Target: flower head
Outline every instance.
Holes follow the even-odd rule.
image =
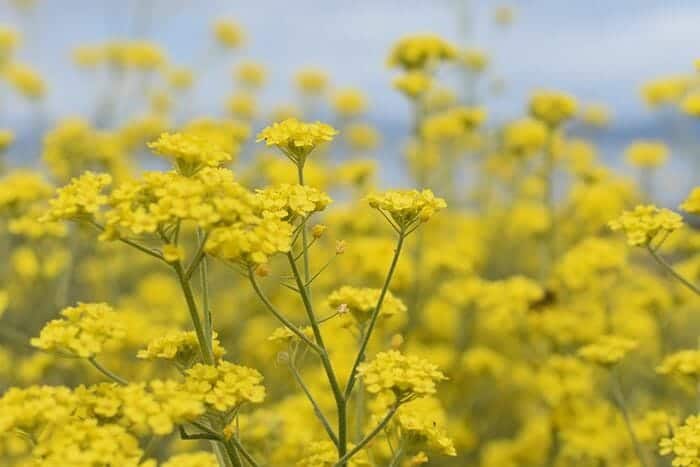
[[[687,199],[679,206],[680,209],[688,213],[693,214],[700,214],[700,187],[695,187],[691,192]]]
[[[332,292],[328,297],[328,305],[333,309],[338,310],[342,308],[345,311],[350,312],[356,321],[362,323],[369,319],[376,308],[381,291],[380,289],[364,288],[360,288],[348,286],[344,286]],[[397,298],[389,291],[387,291],[381,310],[380,316],[387,318],[401,313],[405,313],[407,309],[403,302]]]
[[[388,60],[388,64],[393,67],[401,67],[407,70],[423,69],[431,66],[441,61],[447,61],[454,60],[458,55],[455,47],[438,36],[430,34],[416,35],[403,38],[396,43],[390,53]]]
[[[106,174],[98,174],[91,172],[86,172],[78,178],[71,179],[70,184],[57,190],[57,196],[49,201],[50,208],[42,219],[48,221],[86,219],[92,219],[99,210],[108,200],[107,196],[102,194],[102,190],[111,183],[112,179],[110,175]]]
[[[627,162],[635,166],[645,168],[653,168],[664,164],[667,160],[669,151],[667,145],[661,141],[636,141],[629,145],[625,151]]]
[[[66,308],[61,311],[62,318],[53,320],[46,324],[40,333],[39,337],[31,339],[31,345],[41,349],[62,352],[84,358],[92,357],[100,353],[107,347],[116,343],[126,335],[126,329],[124,325],[110,306],[104,303],[80,303],[76,306]]]
[[[379,353],[372,361],[361,364],[358,368],[358,375],[363,381],[367,392],[377,395],[381,393],[392,392],[401,400],[423,397],[434,394],[436,390],[436,384],[448,378],[432,363],[414,356],[406,356],[395,350]]]
[[[162,133],[156,141],[147,145],[157,154],[173,160],[180,173],[187,176],[193,175],[204,167],[217,167],[227,161],[231,160],[231,155],[222,150],[219,146],[206,139],[196,134],[180,133]]]
[[[590,362],[605,366],[611,366],[617,363],[630,351],[637,347],[637,342],[630,339],[614,335],[604,335],[594,342],[579,349],[578,354],[584,359]]]
[[[323,143],[332,141],[338,131],[329,125],[320,122],[310,123],[302,122],[294,118],[290,118],[267,127],[259,133],[256,142],[264,141],[267,146],[277,146],[291,160],[297,164],[303,165],[308,155],[318,146]]]
[[[567,94],[554,91],[537,91],[531,98],[529,107],[531,115],[550,126],[556,126],[573,117],[577,110],[577,103],[575,98]]]
[[[683,225],[683,220],[680,215],[667,209],[661,209],[653,205],[638,205],[631,211],[625,211],[619,218],[609,222],[610,228],[615,231],[620,230],[624,231],[630,246],[647,246],[656,238],[660,235],[664,236],[676,230],[680,229]]]
[[[371,207],[379,210],[391,218],[399,230],[405,231],[414,227],[421,223],[426,222],[438,211],[447,207],[445,200],[435,196],[431,190],[426,189],[421,191],[415,190],[397,190],[368,195],[366,199]]]

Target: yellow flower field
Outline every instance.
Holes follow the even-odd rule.
[[[611,108],[541,82],[508,118],[494,117],[487,94],[505,92],[508,77],[495,80],[493,56],[477,44],[422,30],[396,38],[385,54],[386,92],[401,97],[409,112],[398,152],[382,146],[394,134],[371,119],[374,103],[366,91],[334,78],[333,66],[298,66],[288,83],[286,100],[270,104],[262,95],[280,71],[244,53],[254,36],[243,21],[220,17],[201,33],[211,51],[200,54],[226,63],[228,89],[216,90],[218,111],[201,114],[192,107],[209,68],[192,65],[154,39],[128,38],[86,42],[66,51],[64,62],[85,82],[106,84],[101,94],[85,101],[94,111],[62,116],[26,134],[5,102],[18,103],[40,116],[54,88],[52,65],[31,62],[32,21],[0,21],[0,297],[0,467],[413,467],[700,467],[700,164],[686,168],[698,188],[675,193],[663,167],[681,156],[699,158],[698,147],[648,133],[626,139],[623,150],[611,155],[603,137],[616,118]],[[678,75],[648,76],[637,96],[649,110],[692,126],[700,115],[700,60]],[[489,4],[489,21],[502,35],[518,25],[520,8]],[[47,7],[50,0],[12,0],[4,7],[25,20]]]

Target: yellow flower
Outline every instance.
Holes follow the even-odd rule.
[[[695,187],[691,192],[687,199],[679,206],[680,209],[691,214],[700,214],[700,187]]]
[[[542,150],[545,146],[547,142],[549,131],[545,125],[539,121],[529,118],[525,118],[514,121],[506,126],[503,134],[505,147],[508,151],[517,155],[530,155]]]
[[[660,209],[652,205],[638,205],[631,211],[625,211],[619,218],[609,222],[609,227],[614,231],[623,230],[627,236],[627,239],[630,246],[647,246],[658,236],[665,236],[679,229],[683,226],[683,220],[681,216],[667,209]]]
[[[686,419],[682,425],[674,430],[672,437],[661,439],[659,443],[659,453],[662,455],[673,455],[672,465],[680,467],[696,467],[700,466],[700,416],[692,415]]]
[[[680,109],[686,114],[693,117],[700,117],[700,92],[694,92],[684,97],[680,104]]]
[[[426,222],[438,211],[447,207],[445,200],[439,197],[435,197],[432,191],[426,189],[421,191],[415,190],[397,190],[381,193],[368,195],[366,199],[371,207],[377,209],[386,214],[396,223],[395,227],[404,232],[409,230],[421,223]]]
[[[339,310],[342,306],[345,311],[350,312],[357,322],[362,323],[368,320],[376,308],[379,298],[381,290],[369,288],[360,288],[348,286],[344,286],[330,293],[327,300],[329,307],[334,310]],[[403,302],[397,298],[389,291],[387,290],[380,313],[380,317],[387,318],[400,314],[405,313],[407,309]]]
[[[17,63],[13,63],[1,69],[0,70],[0,76],[4,75],[9,84],[12,86],[26,98],[35,99],[39,99],[44,96],[46,88],[44,81],[38,73],[28,66]]]
[[[264,141],[267,146],[276,146],[291,160],[297,164],[303,165],[308,155],[320,144],[332,141],[334,137],[338,132],[331,126],[320,122],[310,123],[302,122],[296,119],[292,118],[271,125],[262,130],[257,137],[257,142]]]
[[[335,111],[341,116],[349,118],[357,116],[365,112],[367,108],[367,100],[364,94],[358,90],[354,89],[344,89],[336,91],[332,97],[332,104]]]
[[[454,46],[449,43],[438,36],[429,34],[424,34],[405,37],[398,41],[391,50],[388,60],[389,67],[401,67],[407,70],[429,68],[442,61],[451,61],[458,57],[457,51]]]
[[[4,129],[0,129],[0,153],[4,152],[14,141],[14,134],[12,131]]]
[[[261,403],[265,397],[265,389],[262,385],[263,377],[257,370],[233,364],[222,360],[217,366],[197,364],[186,371],[185,387],[188,392],[200,396],[207,405],[220,412],[228,412],[244,403]]]
[[[248,121],[252,120],[256,115],[258,111],[257,108],[257,104],[255,96],[246,92],[240,92],[231,96],[226,103],[228,110],[233,117]]]
[[[157,338],[149,342],[146,349],[138,351],[137,357],[141,359],[157,359],[176,360],[186,367],[190,366],[191,362],[199,357],[200,351],[196,333],[194,331],[184,332],[172,332]],[[213,353],[216,358],[221,358],[225,353],[215,332],[213,335]]]
[[[423,95],[431,88],[433,80],[428,74],[421,71],[409,71],[397,77],[393,80],[393,86],[411,99],[416,99]]]
[[[102,190],[111,183],[111,177],[107,174],[97,174],[90,172],[86,172],[78,178],[73,178],[70,184],[57,190],[57,196],[49,201],[50,207],[48,211],[42,219],[46,221],[92,219],[102,206],[107,203],[108,197],[102,194]]]
[[[469,70],[472,72],[477,73],[483,72],[489,64],[489,57],[484,51],[473,48],[469,48],[461,52],[460,59],[461,63]]]
[[[191,176],[200,170],[204,167],[216,167],[227,161],[231,160],[231,155],[225,152],[217,145],[195,134],[179,133],[162,133],[156,141],[149,143],[147,146],[157,154],[173,160],[180,173],[186,176]]]
[[[594,127],[604,127],[608,125],[611,119],[610,109],[602,104],[589,104],[582,109],[581,114],[581,119],[587,124]]]
[[[574,97],[564,93],[555,91],[537,91],[532,96],[530,100],[529,109],[532,116],[553,127],[563,123],[574,116],[577,110],[577,103]]]
[[[38,338],[31,339],[31,345],[41,349],[60,352],[84,358],[92,357],[102,352],[109,346],[117,343],[126,335],[126,327],[119,319],[118,314],[108,305],[104,303],[80,303],[76,306],[66,308],[61,311],[62,318],[50,321],[42,329]]]
[[[326,88],[328,84],[328,77],[326,73],[321,70],[310,68],[299,70],[295,76],[295,82],[298,88],[303,94],[312,95],[320,95]]]
[[[284,184],[267,188],[263,190],[258,190],[256,200],[262,210],[276,215],[281,219],[291,222],[298,217],[305,218],[316,212],[324,210],[332,201],[328,195],[315,188],[304,185],[295,185]]]
[[[660,141],[646,140],[640,140],[629,145],[625,151],[627,162],[632,165],[644,168],[653,168],[663,165],[667,160],[669,150],[665,143]]]
[[[242,45],[245,41],[245,34],[241,27],[232,20],[217,20],[214,25],[214,34],[216,39],[220,45],[226,48],[233,49]]]
[[[366,391],[374,395],[379,395],[388,391],[393,392],[400,401],[409,400],[413,398],[431,395],[436,392],[436,384],[447,379],[443,373],[439,371],[436,365],[415,356],[406,356],[395,350],[377,354],[374,359],[369,362],[361,364],[358,368],[358,375],[363,381]]]
[[[258,63],[247,61],[249,62],[244,62],[237,65],[234,72],[235,79],[243,86],[253,89],[258,89],[265,84],[267,72],[264,66]]]
[[[609,366],[614,365],[621,361],[626,354],[638,346],[636,341],[626,338],[614,335],[604,335],[591,344],[585,346],[578,350],[578,355],[590,362],[605,366]]]

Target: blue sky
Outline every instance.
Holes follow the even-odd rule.
[[[414,32],[434,32],[457,42],[464,41],[457,15],[461,7],[470,12],[470,43],[488,50],[492,56],[491,75],[506,80],[506,94],[487,100],[493,120],[518,116],[531,89],[541,87],[560,89],[573,93],[582,101],[604,101],[614,109],[616,130],[635,137],[635,131],[646,131],[656,120],[639,99],[639,88],[642,82],[660,75],[691,72],[693,60],[699,57],[700,2],[691,0],[660,1],[648,0],[592,0],[584,1],[538,0],[503,2],[468,0],[263,0],[249,1],[209,0],[39,0],[37,10],[29,17],[19,17],[7,6],[8,0],[0,0],[0,23],[14,23],[32,32],[20,57],[49,75],[50,95],[43,107],[49,121],[63,115],[89,112],[94,90],[86,76],[70,66],[70,52],[74,45],[136,35],[159,42],[175,64],[197,66],[210,48],[210,25],[216,18],[229,17],[243,25],[249,35],[249,45],[232,59],[212,63],[196,94],[197,113],[222,112],[221,98],[231,90],[230,65],[237,59],[250,58],[268,65],[272,76],[263,98],[266,103],[291,101],[290,78],[300,66],[313,65],[328,69],[336,86],[355,86],[367,92],[372,104],[369,119],[395,133],[408,126],[409,110],[406,101],[390,88],[392,71],[383,66],[388,49],[397,38]],[[31,121],[31,110],[20,101],[0,98],[0,123],[12,126]],[[516,9],[516,22],[505,31],[493,25],[492,17],[495,6],[509,3]],[[134,22],[134,11],[147,11],[150,3],[153,10],[152,22]]]

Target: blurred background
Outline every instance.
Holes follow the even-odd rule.
[[[611,123],[594,134],[605,161],[613,167],[625,170],[623,152],[629,141],[639,138],[661,138],[671,145],[670,163],[659,169],[657,195],[664,203],[675,204],[691,187],[698,151],[692,119],[672,109],[649,108],[639,93],[645,82],[662,77],[692,74],[692,62],[698,55],[700,3],[692,0],[659,1],[649,0],[566,2],[551,0],[498,2],[469,0],[388,0],[366,1],[264,0],[239,2],[219,0],[0,0],[0,22],[20,28],[24,38],[17,57],[40,73],[46,82],[47,93],[41,101],[31,102],[0,87],[0,126],[14,130],[18,141],[7,156],[18,165],[34,165],[42,149],[39,134],[63,117],[76,115],[91,117],[99,94],[107,92],[120,102],[116,123],[143,111],[129,105],[140,94],[157,85],[134,79],[117,85],[107,77],[76,67],[71,57],[75,47],[124,39],[145,39],[161,45],[171,63],[194,70],[196,80],[178,114],[180,119],[201,116],[226,116],[225,100],[235,89],[232,72],[235,63],[250,59],[267,67],[267,83],[258,95],[254,132],[271,121],[273,105],[296,105],[292,79],[301,67],[318,67],[328,73],[332,87],[353,87],[365,92],[370,102],[366,119],[380,130],[384,139],[376,155],[383,163],[382,180],[389,185],[402,184],[400,142],[410,130],[410,102],[391,87],[393,73],[385,64],[390,45],[406,34],[433,32],[460,45],[477,48],[488,54],[489,64],[476,83],[475,101],[488,107],[490,125],[495,125],[524,114],[527,97],[536,88],[558,89],[575,95],[582,103],[603,103],[610,109]],[[220,53],[211,34],[214,21],[231,18],[245,31],[245,43],[232,53]],[[332,114],[323,108],[315,108],[315,118],[333,120]],[[460,77],[456,74],[443,78],[459,89]],[[498,17],[506,9],[511,14],[507,21]]]

